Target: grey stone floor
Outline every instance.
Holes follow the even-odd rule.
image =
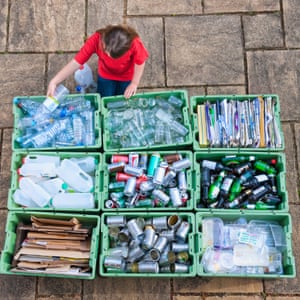
[[[272,93],[280,95],[281,117],[285,140],[287,164],[286,185],[289,197],[290,210],[293,220],[293,249],[296,260],[297,271],[299,271],[300,243],[299,179],[300,173],[300,0],[294,0],[158,0],[19,0],[0,0],[0,7],[0,149],[1,153],[0,178],[0,250],[4,243],[4,231],[7,212],[6,208],[7,194],[10,183],[11,138],[13,122],[12,100],[15,95],[45,95],[49,78],[79,50],[86,36],[110,23],[127,23],[137,28],[150,53],[140,91],[150,91],[176,89],[186,89],[190,95]],[[51,299],[95,299],[128,300],[133,299],[154,300],[159,299],[182,300],[246,300],[291,300],[300,299],[300,287],[298,276],[294,279],[274,280],[223,278],[157,279],[135,279],[101,278],[91,281],[12,276],[2,276],[0,278],[0,299],[36,299],[40,300]],[[69,88],[74,90],[74,81],[72,77],[64,83]],[[96,72],[96,58],[92,57],[90,62]]]

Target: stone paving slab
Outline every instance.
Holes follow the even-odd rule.
[[[300,46],[300,34],[299,30],[300,26],[300,16],[299,1],[297,0],[286,0],[282,2],[283,6],[283,11],[286,34],[286,41],[287,47],[295,48],[299,48]]]
[[[165,30],[166,46],[167,85],[179,85],[208,85],[221,84],[225,85],[236,84],[244,84],[245,80],[244,71],[244,63],[242,47],[241,30],[241,22],[239,16],[198,16],[194,17],[186,17],[166,18]]]
[[[6,30],[7,26],[8,8],[8,0],[2,0],[0,10],[0,52],[4,52],[6,47],[6,42],[7,34]]]
[[[217,13],[250,12],[258,12],[271,11],[275,11],[280,9],[280,0],[263,0],[259,1],[247,0],[221,0],[223,1],[215,0],[203,0],[204,10],[205,13]]]
[[[248,73],[249,93],[261,93],[263,90],[265,94],[272,93],[278,94],[280,98],[281,118],[282,121],[286,121],[299,120],[300,118],[299,100],[300,92],[299,78],[300,70],[300,51],[298,50],[290,51],[280,50],[276,51],[261,51],[247,52]]]

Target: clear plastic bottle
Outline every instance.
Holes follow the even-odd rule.
[[[84,129],[84,124],[82,118],[77,114],[73,114],[72,117],[72,123],[74,135],[74,141],[75,145],[79,146],[84,144],[84,138],[85,134]]]
[[[62,208],[81,209],[91,209],[95,207],[95,203],[93,194],[91,193],[57,193],[53,198],[51,202],[51,205],[55,208]]]
[[[39,207],[44,207],[48,206],[49,203],[51,198],[51,195],[45,191],[42,187],[35,183],[28,177],[21,177],[19,181],[19,186],[21,190],[24,190],[27,195],[30,195],[31,200],[35,202]]]
[[[23,148],[32,148],[30,147],[36,148],[40,148],[48,146],[52,143],[56,136],[61,132],[66,129],[66,125],[67,119],[63,119],[65,120],[59,120],[54,122],[53,125],[48,126],[45,130],[41,131],[22,142],[21,144]]]
[[[84,63],[86,64],[80,66],[80,67],[74,74],[74,78],[76,82],[77,86],[76,88],[77,92],[84,94],[86,93],[87,89],[89,89],[89,92],[93,93],[96,92],[97,88],[97,85],[93,78],[93,74],[91,69],[87,63]]]
[[[37,113],[36,112],[40,105],[40,102],[35,101],[30,99],[31,98],[14,98],[13,102],[16,105],[22,110],[25,115],[33,116]]]
[[[94,120],[94,113],[92,110],[82,111],[81,115],[84,119],[85,131],[84,142],[85,140],[84,145],[88,146],[89,145],[94,145],[95,143],[95,139]]]
[[[88,174],[81,169],[77,164],[69,159],[64,159],[61,163],[61,164],[57,169],[57,175],[72,188],[76,191],[81,192],[92,192],[94,188],[93,178]]]
[[[35,116],[34,114],[34,118],[37,122],[38,121],[45,118],[43,116],[51,114],[65,98],[69,93],[69,91],[66,87],[61,84],[56,88],[53,96],[48,96],[41,104],[37,110]]]

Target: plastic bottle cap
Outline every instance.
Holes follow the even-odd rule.
[[[21,171],[19,167],[17,170],[17,174],[20,175]]]
[[[65,190],[69,189],[68,188],[68,184],[67,183],[63,183],[62,185],[62,189]]]
[[[82,65],[78,68],[81,70],[85,69],[84,68],[84,65]]]
[[[76,86],[76,91],[79,92],[82,90],[81,86],[77,85],[79,86]]]

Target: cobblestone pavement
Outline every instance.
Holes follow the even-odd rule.
[[[141,85],[140,91],[151,91],[171,89],[186,89],[190,95],[271,93],[278,94],[280,98],[282,124],[285,138],[287,165],[286,183],[293,222],[293,250],[297,263],[300,258],[300,204],[299,199],[300,151],[300,0],[157,0],[0,0],[0,115],[0,143],[1,147],[0,184],[0,250],[4,243],[4,231],[7,212],[6,207],[7,195],[10,181],[11,139],[13,120],[11,100],[15,95],[44,95],[50,78],[79,50],[85,38],[95,30],[108,24],[125,22],[136,27],[150,52],[150,56]],[[92,281],[14,276],[1,276],[0,277],[0,299],[76,300],[82,299],[129,300],[133,299],[154,300],[158,299],[183,300],[246,300],[291,300],[300,299],[300,284],[298,279],[270,280],[235,278],[146,279],[98,278]],[[64,83],[69,88],[74,90],[74,81],[72,77]],[[96,58],[92,57],[89,63],[95,66]]]

